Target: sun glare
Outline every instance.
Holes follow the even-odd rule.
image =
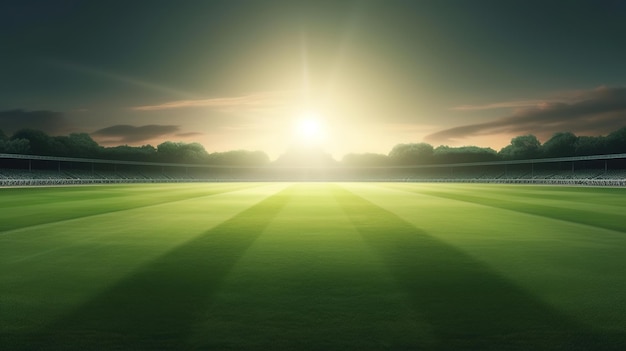
[[[308,143],[308,144],[315,143],[319,143],[323,140],[325,135],[323,127],[319,117],[317,114],[311,111],[306,111],[301,114],[297,120],[295,126],[295,135],[297,139],[301,142]]]

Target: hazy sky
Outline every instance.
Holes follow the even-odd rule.
[[[626,1],[439,1],[232,1],[58,1],[1,0],[0,5],[0,128],[9,134],[22,127],[39,128],[51,134],[86,132],[103,145],[155,145],[166,140],[202,143],[209,152],[241,149],[266,151],[273,159],[298,140],[292,130],[302,111],[315,111],[326,133],[322,147],[339,159],[348,152],[388,153],[395,144],[426,141],[434,145],[476,145],[501,149],[515,135],[532,133],[544,141],[557,131],[571,131],[581,135],[600,135],[626,125]]]

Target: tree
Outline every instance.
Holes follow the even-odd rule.
[[[19,154],[27,154],[30,149],[30,145],[29,140],[25,139],[10,139],[12,140],[4,139],[0,139],[0,153]]]
[[[576,149],[576,145],[578,138],[577,136],[570,132],[560,132],[554,134],[552,138],[545,142],[542,147],[542,151],[543,157],[551,158],[554,157],[563,157],[574,156]]]
[[[44,155],[48,156],[53,155],[58,155],[59,147],[52,138],[42,131],[30,129],[22,129],[13,134],[10,140],[23,139],[28,140],[30,145],[29,152],[35,155]]]
[[[175,142],[167,141],[157,146],[157,156],[159,160],[163,162],[186,163],[200,163],[208,160],[208,154],[202,145],[198,143],[192,143],[188,144],[180,142]]]
[[[351,153],[344,156],[341,162],[343,165],[353,167],[381,167],[388,166],[390,162],[390,158],[386,155],[382,154],[369,153],[359,154],[355,154]]]
[[[268,155],[261,151],[233,150],[235,151],[230,151],[218,153],[213,153],[208,156],[208,164],[239,166],[258,167],[267,165],[270,161]]]
[[[425,143],[412,143],[410,144],[399,144],[393,147],[389,154],[389,158],[392,163],[398,165],[411,165],[432,163],[434,149],[432,145]]]
[[[626,127],[623,127],[609,134],[606,138],[607,153],[626,153]]]
[[[541,144],[538,140],[535,135],[526,135],[524,136],[519,136],[512,139],[510,145],[507,146],[500,150],[499,154],[502,158],[507,159],[530,159],[537,158],[541,156]]]
[[[575,145],[575,155],[580,156],[594,155],[607,154],[606,138],[601,136],[596,137],[590,136],[579,136]]]
[[[498,159],[497,152],[490,148],[483,148],[475,146],[450,147],[448,146],[439,146],[434,151],[434,159],[436,163],[464,163],[477,162],[494,161]]]
[[[68,136],[59,136],[52,138],[60,145],[59,150],[62,150],[63,154],[57,154],[57,156],[63,156],[89,158],[98,157],[102,150],[102,149],[87,133],[73,133]]]
[[[145,145],[136,147],[125,145],[110,147],[102,149],[101,154],[103,158],[110,159],[132,161],[144,161],[142,162],[151,161],[155,161],[156,152],[156,148],[150,145]]]

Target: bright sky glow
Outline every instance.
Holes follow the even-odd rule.
[[[325,138],[325,132],[318,114],[311,111],[303,111],[295,123],[295,137],[298,142],[310,145],[313,144],[319,144],[323,142]]]
[[[23,128],[42,130],[51,136],[86,132],[103,146],[160,144],[165,141],[201,143],[209,153],[243,149],[264,151],[274,160],[294,145],[321,148],[338,160],[348,153],[388,153],[396,144],[426,142],[434,145],[463,146],[472,145],[502,149],[514,136],[533,134],[545,143],[554,133],[568,131],[580,135],[604,135],[626,125],[623,112],[626,105],[626,45],[618,45],[626,32],[626,2],[613,0],[547,1],[318,1],[230,0],[188,1],[182,7],[165,0],[106,1],[94,2],[24,0],[0,2],[0,29],[3,53],[0,58],[0,130],[8,136]]]

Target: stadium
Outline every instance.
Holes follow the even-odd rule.
[[[337,350],[342,349],[385,350],[518,349],[619,350],[625,346],[623,257],[626,247],[624,154],[554,159],[437,165],[432,167],[356,168],[215,167],[190,164],[154,163],[4,154],[0,170],[1,194],[2,324],[3,344],[11,350],[52,349],[304,349]]]
[[[172,351],[177,350],[428,351],[626,351],[626,69],[626,2],[610,0],[544,1],[383,0],[135,0],[79,1],[20,0],[0,2],[0,351]]]
[[[258,181],[321,181],[456,182],[479,183],[570,185],[611,186],[626,186],[626,154],[616,154],[504,161],[386,167],[352,167],[346,166],[324,167],[301,167],[270,166],[261,167],[142,162],[12,154],[0,154],[0,186],[39,185],[61,185],[139,183]]]

